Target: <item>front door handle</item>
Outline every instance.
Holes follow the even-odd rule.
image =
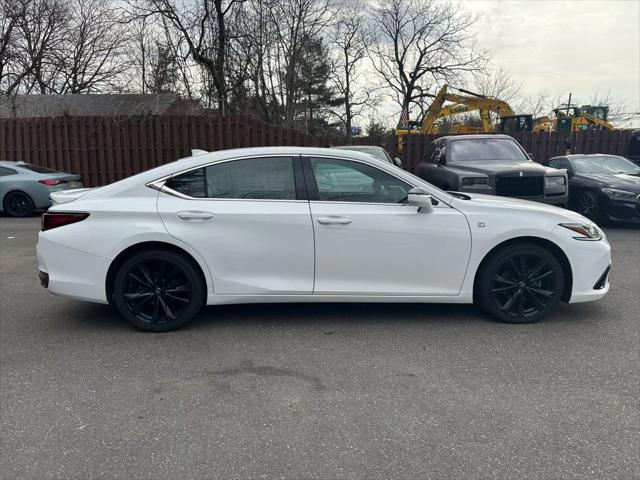
[[[353,222],[350,218],[335,216],[331,216],[329,217],[319,217],[317,220],[318,223],[324,225],[336,224],[341,225],[347,225]]]
[[[203,221],[212,219],[214,215],[212,213],[201,211],[178,211],[177,214],[178,218],[188,221]]]

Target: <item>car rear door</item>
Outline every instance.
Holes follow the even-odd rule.
[[[453,296],[459,293],[467,267],[471,246],[470,232],[466,219],[462,213],[442,203],[436,205],[431,213],[418,213],[418,208],[405,203],[410,185],[401,179],[367,163],[351,160],[325,157],[303,158],[315,234],[316,260],[314,294]]]
[[[158,211],[169,233],[194,248],[205,260],[213,276],[214,293],[222,295],[311,294],[313,287],[314,263],[314,241],[309,206],[304,188],[299,157],[279,155],[236,159],[220,162],[174,176],[165,183],[158,197]]]

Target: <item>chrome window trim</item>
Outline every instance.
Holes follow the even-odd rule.
[[[391,172],[365,161],[348,157],[341,157],[335,154],[327,153],[314,154],[312,155],[296,153],[289,154],[275,153],[260,155],[255,154],[236,157],[220,160],[215,160],[195,166],[183,169],[148,182],[144,186],[182,199],[189,200],[236,201],[256,201],[285,202],[310,202],[307,200],[287,199],[242,199],[220,198],[201,198],[188,196],[173,190],[165,186],[166,181],[176,176],[195,170],[232,161],[261,158],[276,157],[300,158],[303,156],[309,158],[328,158],[337,160],[350,161],[361,163],[377,169],[394,177],[403,182],[415,187],[419,187],[423,188],[423,185],[418,185],[398,176]],[[433,207],[439,207],[441,203],[449,207],[449,203],[435,194],[430,195],[440,203]],[[383,205],[382,203],[374,202],[338,202],[340,203],[376,205]],[[388,205],[406,205],[393,203]],[[324,201],[330,203],[335,203],[337,202]]]

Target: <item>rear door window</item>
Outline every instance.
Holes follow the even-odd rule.
[[[216,164],[190,171],[172,178],[166,183],[166,187],[193,198],[242,199],[296,200],[296,192],[292,157],[263,157],[257,158],[235,160]]]

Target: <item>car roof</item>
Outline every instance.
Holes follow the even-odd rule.
[[[580,157],[596,157],[594,156],[601,157],[617,157],[626,158],[619,155],[610,154],[598,153],[592,153],[590,154],[576,154],[558,155],[550,158],[550,160],[558,158],[566,158],[568,159]]]
[[[25,162],[21,161],[14,161],[0,160],[0,165],[5,166],[19,166],[25,164]]]
[[[435,140],[443,140],[447,141],[456,140],[456,141],[463,140],[486,139],[506,139],[515,140],[514,138],[508,135],[502,134],[465,134],[463,135],[449,135],[441,137]]]
[[[384,150],[384,148],[380,146],[374,145],[347,145],[343,146],[335,146],[330,148],[339,149],[357,151],[359,151],[371,149],[377,149]]]

